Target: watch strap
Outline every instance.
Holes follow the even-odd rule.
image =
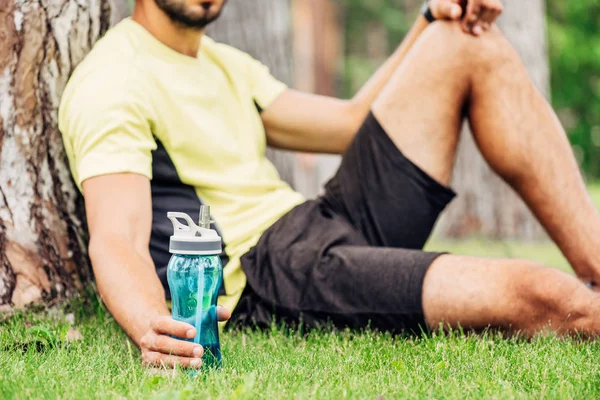
[[[424,17],[429,23],[433,22],[437,19],[432,15],[431,9],[429,5],[429,0],[426,0],[423,5],[421,9],[421,13]]]

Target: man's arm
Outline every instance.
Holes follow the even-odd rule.
[[[141,349],[144,363],[154,365],[199,367],[203,349],[199,345],[172,338],[168,335],[191,339],[196,333],[195,328],[189,324],[173,320],[166,304],[164,290],[158,278],[149,251],[152,216],[150,183],[148,178],[137,174],[112,174],[91,178],[83,182],[83,187],[90,238],[89,252],[99,292],[106,305],[119,324]],[[223,309],[219,309],[221,320],[228,319],[229,313]]]
[[[430,23],[420,14],[411,29],[400,46],[351,100],[341,100],[328,97],[303,93],[293,90],[287,90],[269,107],[262,114],[262,119],[266,129],[268,142],[271,146],[290,150],[312,152],[341,154],[345,151],[368,113],[374,101],[403,61],[416,41]],[[465,0],[432,0],[430,5],[433,16],[437,19],[460,20]],[[475,12],[485,16],[482,21],[493,21],[497,15],[489,12],[489,8],[499,4],[499,0],[470,0],[471,7],[466,17],[470,18]],[[479,34],[481,30],[475,30],[474,34]],[[475,9],[472,4],[478,5]]]
[[[342,100],[329,97],[305,93],[290,89],[285,92],[269,107],[262,114],[262,119],[266,129],[268,142],[271,146],[284,149],[300,151],[341,154],[347,148],[369,111],[372,103],[389,80],[419,36],[429,24],[424,17],[419,16],[411,30],[395,53],[389,58],[351,100]]]

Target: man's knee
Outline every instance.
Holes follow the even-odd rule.
[[[474,72],[489,70],[491,68],[497,67],[499,62],[510,60],[517,56],[515,51],[495,23],[490,30],[478,37],[465,33],[457,22],[443,21],[436,21],[427,29],[423,35],[423,40],[438,43],[443,43],[445,48],[449,50],[448,55],[453,58],[455,62],[459,62]]]

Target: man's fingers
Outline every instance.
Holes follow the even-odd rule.
[[[491,27],[491,25],[502,12],[502,6],[500,2],[496,0],[489,0],[483,4],[481,8],[478,16],[478,20],[471,25],[471,31],[474,35],[478,36]]]
[[[159,334],[175,336],[181,338],[194,338],[196,335],[196,330],[193,325],[183,322],[174,320],[171,316],[160,316],[152,320],[150,325],[152,330]],[[227,309],[221,306],[217,306],[217,316],[219,321],[227,321],[231,316],[231,312]]]
[[[458,5],[450,2],[446,5],[447,9],[447,18],[451,20],[459,20],[462,14],[462,8]]]
[[[462,12],[462,7],[453,0],[438,0],[430,3],[431,11],[433,15],[436,20],[457,20],[461,18]]]
[[[483,23],[480,25],[484,26],[484,22],[489,28],[489,24],[493,23],[499,14],[498,14],[496,9],[494,8],[486,8],[484,9],[483,9],[480,16],[480,21]]]
[[[217,309],[217,317],[219,321],[228,321],[231,316],[231,312],[227,309],[221,306],[218,306]]]
[[[151,327],[156,333],[167,335],[171,335],[182,338],[191,338],[195,337],[196,333],[195,327],[187,323],[175,320],[169,316],[161,316],[156,318],[151,321]]]
[[[472,33],[472,29],[476,24],[479,19],[479,15],[481,11],[481,0],[469,0],[467,6],[467,11],[463,19],[462,24],[463,30],[466,32]]]
[[[494,4],[494,5],[490,7],[492,9],[493,13],[493,18],[491,22],[495,21],[503,12],[503,6],[501,2],[499,1]]]
[[[198,344],[176,339],[165,335],[146,335],[139,344],[143,349],[161,353],[171,355],[195,358],[201,358],[204,352],[203,348]]]
[[[176,366],[180,366],[186,368],[200,368],[202,364],[201,358],[195,358],[175,356],[152,351],[147,351],[142,354],[142,361],[145,366],[151,366],[162,367],[175,368]]]

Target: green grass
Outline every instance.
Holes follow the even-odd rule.
[[[423,338],[395,338],[377,332],[313,332],[306,335],[276,327],[267,332],[250,331],[228,332],[221,337],[226,363],[222,370],[205,373],[192,378],[182,371],[175,371],[166,376],[153,376],[142,367],[139,351],[128,340],[109,314],[97,305],[74,307],[75,321],[72,327],[82,333],[83,340],[68,343],[64,339],[70,325],[61,313],[48,314],[30,313],[15,316],[0,323],[0,398],[52,398],[73,399],[96,398],[154,398],[158,399],[217,398],[261,398],[268,399],[291,398],[320,398],[329,399],[352,398],[383,399],[408,398],[500,398],[504,399],[541,398],[600,398],[600,343],[542,336],[531,341],[507,340],[492,334],[467,336],[456,332],[449,335],[434,334]],[[547,243],[529,244],[480,240],[454,242],[434,240],[426,247],[431,250],[447,250],[454,253],[499,257],[519,257],[535,260],[554,267],[569,270],[568,265],[554,245]],[[592,195],[600,204],[600,188],[592,187]]]
[[[22,343],[38,339],[42,342],[59,341],[68,327],[65,320],[34,315],[20,316],[3,323],[0,332],[0,342],[3,348],[0,354],[0,398],[54,398],[73,399],[96,398],[155,398],[159,399],[216,398],[262,398],[267,399],[290,398],[367,398],[371,399],[414,398],[600,398],[600,344],[558,339],[554,337],[540,337],[530,342],[502,339],[494,335],[467,336],[456,333],[449,335],[435,334],[427,338],[396,338],[373,332],[319,332],[306,335],[275,328],[267,332],[242,331],[223,335],[222,341],[226,358],[225,367],[220,371],[212,371],[192,378],[180,370],[171,372],[169,376],[153,376],[141,367],[139,353],[129,342],[109,315],[99,310],[75,322],[84,338],[81,342],[63,342],[40,350],[32,346],[23,353]],[[49,329],[30,328],[31,324]]]

